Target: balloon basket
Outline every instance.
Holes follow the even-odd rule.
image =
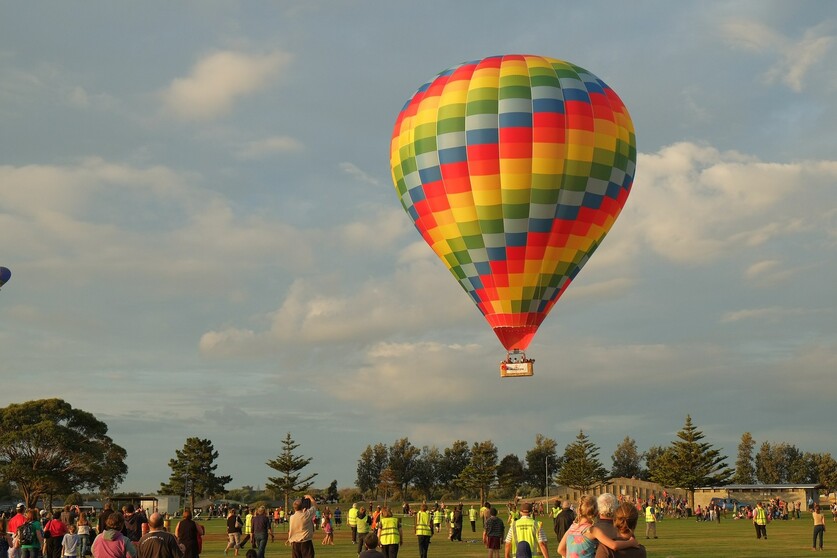
[[[507,377],[528,377],[533,376],[533,369],[534,359],[527,359],[525,353],[516,349],[508,353],[507,359],[500,363],[500,376],[504,378]]]

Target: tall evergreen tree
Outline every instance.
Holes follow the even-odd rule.
[[[557,454],[557,443],[555,440],[538,433],[535,438],[535,446],[525,455],[527,484],[538,491],[541,495],[545,494],[547,484],[561,467],[561,462]]]
[[[282,451],[276,458],[265,463],[270,467],[281,474],[276,477],[269,477],[265,488],[284,495],[285,509],[288,510],[289,495],[296,493],[303,493],[313,485],[312,479],[317,476],[317,472],[303,477],[299,472],[311,463],[312,459],[293,453],[300,445],[293,440],[289,431],[282,443]]]
[[[607,471],[598,458],[599,450],[581,430],[574,441],[566,447],[562,461],[562,465],[556,477],[556,483],[578,490],[585,495],[592,488],[603,482],[607,476]]]
[[[745,432],[742,437],[738,447],[738,456],[736,462],[736,467],[733,482],[737,484],[753,484],[755,480],[755,470],[753,460],[753,453],[755,446],[755,442],[750,432]]]
[[[689,495],[689,504],[694,508],[694,493],[696,488],[704,486],[717,486],[727,484],[732,474],[732,470],[727,467],[726,462],[727,457],[723,455],[709,443],[700,442],[706,436],[692,424],[691,416],[687,415],[684,426],[677,434],[678,439],[673,442],[666,452],[666,466],[670,469],[666,485],[672,487],[676,486],[686,489]]]
[[[469,463],[461,472],[456,482],[467,491],[473,494],[478,492],[480,496],[480,502],[485,502],[488,490],[496,478],[497,462],[497,447],[491,440],[481,442],[475,442],[471,450],[471,459]]]
[[[202,497],[211,497],[225,492],[225,485],[232,481],[232,477],[227,475],[216,476],[215,472],[218,466],[215,462],[219,455],[210,440],[196,437],[188,437],[182,450],[176,450],[176,457],[170,460],[171,475],[168,483],[161,483],[160,493],[164,494],[183,495],[187,496],[193,509],[196,494]]]
[[[642,472],[642,468],[641,464],[642,456],[637,447],[636,441],[627,435],[622,442],[617,447],[612,457],[613,466],[611,472],[611,477],[640,478]]]

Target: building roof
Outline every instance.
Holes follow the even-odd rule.
[[[777,484],[734,484],[715,486],[700,487],[696,490],[776,490],[799,489],[816,489],[825,488],[825,486],[821,484],[804,484],[781,483]]]

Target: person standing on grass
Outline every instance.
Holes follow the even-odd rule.
[[[419,510],[415,515],[415,528],[414,530],[418,540],[419,558],[428,558],[428,552],[433,532],[431,516],[426,503],[422,503]]]
[[[382,509],[378,519],[378,539],[382,549],[382,552],[386,558],[397,558],[398,552],[403,540],[403,533],[400,519],[393,516],[391,508],[385,505]]]
[[[154,512],[148,519],[148,532],[141,537],[137,544],[138,558],[183,558],[183,546],[179,544],[176,537],[172,534],[164,530],[164,518],[160,513]]]
[[[267,513],[264,505],[257,507],[256,514],[252,520],[253,538],[256,544],[258,558],[265,558],[265,553],[268,540],[268,535],[273,543],[274,535],[270,519]]]
[[[357,545],[357,522],[358,508],[357,503],[353,503],[347,514],[347,524],[351,530],[352,538],[352,543]]]
[[[762,538],[767,539],[767,533],[766,529],[767,519],[767,514],[762,503],[763,502],[758,502],[756,508],[753,513],[753,522],[755,526],[757,540]]]
[[[314,530],[313,519],[316,515],[316,503],[313,497],[309,495],[305,495],[302,499],[295,500],[293,504],[294,513],[291,515],[289,523],[288,542],[292,548],[292,558],[314,558],[315,554],[313,542],[313,532]],[[307,499],[307,508],[303,508],[303,499]]]
[[[501,545],[505,531],[505,527],[502,521],[497,515],[497,510],[494,506],[489,509],[488,517],[485,521],[483,536],[483,541],[488,551],[488,558],[499,558]]]
[[[825,519],[824,514],[821,513],[819,504],[815,504],[813,510],[812,514],[814,526],[813,537],[813,543],[812,550],[816,550],[823,551],[823,541],[825,529]],[[819,545],[816,544],[819,540]]]
[[[540,521],[535,520],[530,516],[532,508],[530,502],[522,502],[516,511],[520,514],[519,518],[511,520],[507,535],[505,539],[505,558],[512,558],[512,556],[517,556],[518,547],[518,543],[524,541],[528,543],[531,552],[534,553],[536,548],[539,547],[542,555],[548,558],[547,538],[543,529]]]
[[[355,527],[356,527],[357,547],[358,555],[362,551],[366,535],[371,531],[371,519],[364,506],[361,506],[360,510],[357,513]]]
[[[472,503],[470,507],[468,512],[470,525],[472,530],[472,534],[476,532],[476,523],[477,511]]]

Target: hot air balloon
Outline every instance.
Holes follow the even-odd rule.
[[[411,95],[396,119],[390,147],[392,179],[403,207],[422,236],[476,304],[509,354],[501,364],[501,375],[532,375],[532,362],[524,353],[545,317],[604,239],[625,204],[635,175],[636,145],[633,124],[624,103],[608,85],[585,69],[566,61],[534,55],[502,55],[463,63],[440,73]]]
[[[11,276],[11,272],[8,268],[4,267],[0,267],[0,287],[2,287],[9,280]]]

